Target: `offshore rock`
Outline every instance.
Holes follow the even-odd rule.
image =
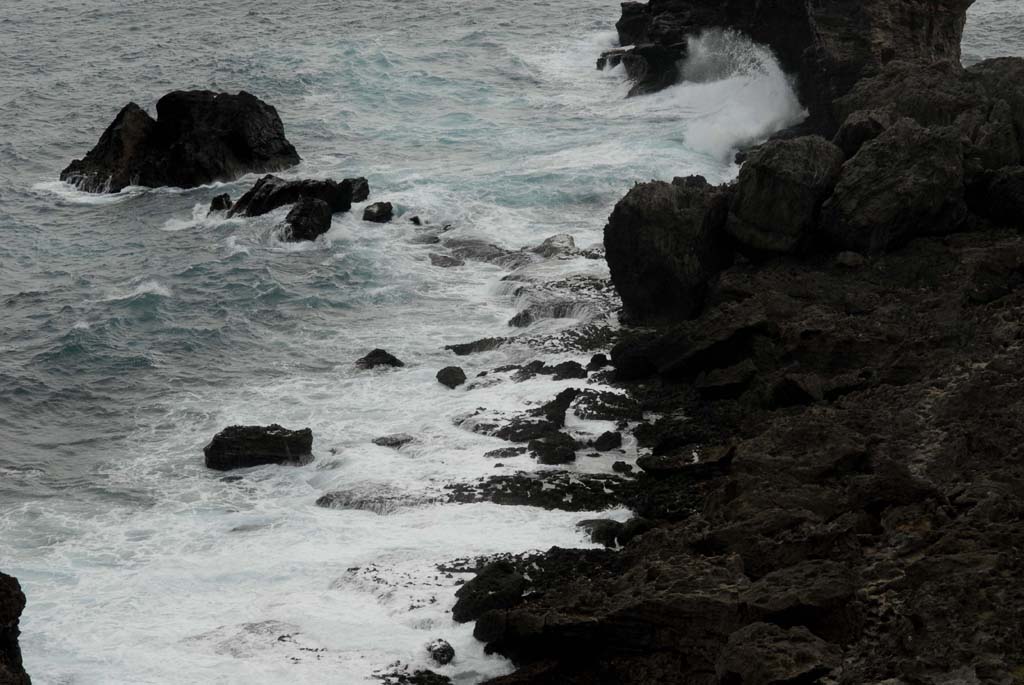
[[[672,183],[655,181],[636,185],[616,205],[604,230],[604,244],[612,280],[622,299],[626,316],[634,322],[653,322],[686,318],[695,315],[702,305],[709,281],[731,260],[731,251],[726,242],[723,227],[727,216],[729,191],[713,187],[702,177],[675,178]]]
[[[7,685],[30,685],[30,679],[23,667],[22,657],[18,641],[20,633],[19,624],[22,613],[26,605],[26,599],[17,579],[0,571],[0,683]]]
[[[431,658],[439,665],[447,665],[455,658],[455,651],[451,644],[445,640],[441,639],[436,639],[429,643],[426,649]]]
[[[441,369],[435,376],[439,382],[451,389],[453,389],[465,383],[467,379],[466,375],[462,368],[457,366],[451,366]]]
[[[311,241],[330,230],[332,222],[332,209],[324,200],[303,196],[295,204],[286,217],[285,221],[287,225],[286,238],[290,241]]]
[[[209,209],[209,213],[218,212],[226,212],[230,210],[233,205],[230,195],[225,193],[216,196],[211,200],[211,204]]]
[[[877,73],[884,65],[895,60],[942,61],[959,64],[961,39],[967,10],[974,0],[938,0],[926,3],[915,0],[895,0],[891,2],[811,3],[800,0],[785,0],[773,3],[724,3],[719,0],[653,0],[649,3],[623,2],[621,18],[617,24],[620,45],[654,44],[667,49],[685,42],[688,37],[709,29],[735,30],[772,49],[786,72],[796,75],[801,102],[809,109],[811,129],[830,137],[843,119],[833,111],[833,101],[848,92],[859,79]]]
[[[269,426],[231,426],[218,433],[204,449],[205,463],[208,468],[221,471],[270,464],[304,464],[312,460],[312,449],[313,435],[309,428],[294,431],[286,429],[276,423]]]
[[[476,619],[489,610],[508,608],[518,601],[526,587],[526,579],[507,561],[496,561],[482,568],[475,577],[460,588],[456,593],[457,600],[452,610],[454,620],[461,623]]]
[[[387,223],[391,221],[394,215],[392,203],[387,202],[379,202],[370,205],[364,209],[363,217],[363,221],[378,223]]]
[[[382,366],[395,367],[405,367],[404,363],[396,357],[385,350],[379,348],[373,350],[365,356],[356,361],[356,366],[363,369],[371,369]]]
[[[806,247],[816,228],[821,205],[830,194],[838,181],[844,158],[843,150],[817,135],[791,139],[769,141],[750,153],[740,172],[735,192],[731,200],[726,229],[746,253],[792,253]]]
[[[153,187],[170,186],[188,188],[220,181],[231,181],[247,173],[275,171],[294,166],[301,159],[285,137],[283,125],[275,109],[258,98],[244,91],[234,95],[207,91],[174,91],[162,97],[156,104],[157,119],[153,119],[134,102],[125,106],[106,130],[95,147],[82,160],[75,160],[61,172],[60,179],[88,192],[117,192],[130,185]]]
[[[289,181],[273,175],[266,175],[258,180],[254,186],[242,196],[230,211],[228,216],[260,216],[283,206],[294,204],[304,197],[321,200],[329,206],[331,213],[344,212],[350,210],[352,199],[352,183],[348,178],[339,183],[329,179],[323,180],[314,180],[310,179]]]
[[[367,179],[363,177],[357,177],[344,180],[349,182],[352,188],[352,202],[358,203],[367,200],[370,194],[370,189]]]

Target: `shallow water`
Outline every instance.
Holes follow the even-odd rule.
[[[498,267],[472,263],[457,269],[435,269],[404,217],[386,227],[360,222],[361,208],[338,217],[329,235],[313,244],[285,244],[275,237],[285,210],[258,219],[210,220],[204,212],[213,194],[244,192],[254,179],[187,191],[132,189],[113,196],[84,195],[54,180],[69,160],[86,152],[124,102],[150,107],[171,88],[248,89],[276,106],[304,162],[290,176],[367,176],[374,200],[392,200],[399,213],[453,226],[453,234],[519,248],[568,231],[582,247],[597,243],[610,206],[637,180],[701,173],[714,183],[733,176],[732,149],[800,119],[789,83],[765,51],[744,44],[729,75],[626,101],[623,74],[594,70],[595,54],[613,45],[617,3],[579,0],[560,3],[304,1],[287,6],[86,1],[67,7],[24,0],[0,17],[0,121],[5,122],[0,142],[0,443],[0,569],[20,577],[30,601],[22,623],[25,662],[36,683],[357,682],[394,661],[425,667],[424,643],[437,636],[453,642],[459,658],[441,671],[466,684],[509,669],[449,619],[455,580],[439,576],[433,565],[456,557],[588,544],[574,527],[585,515],[496,506],[430,504],[444,483],[496,472],[482,453],[504,443],[455,427],[453,420],[475,409],[514,410],[575,384],[541,379],[452,392],[434,382],[436,369],[455,362],[443,345],[510,332],[507,322],[517,309]],[[271,423],[314,429],[316,462],[300,468],[257,468],[230,482],[202,467],[201,447],[229,423]],[[981,0],[971,13],[964,60],[1024,51],[1021,10],[1013,0]],[[399,496],[407,505],[388,515],[314,507],[317,496],[337,488]],[[457,360],[470,374],[539,355],[520,347]],[[602,261],[575,259],[534,267],[537,276],[607,275]],[[374,347],[385,347],[407,363],[401,371],[359,372],[351,363]],[[689,73],[707,72],[720,47],[710,38],[695,43]],[[400,431],[419,441],[399,451],[372,445],[374,437]],[[557,332],[576,320],[535,323],[530,333]],[[579,460],[579,470],[608,471],[611,460]],[[522,456],[505,462],[507,470],[537,468]],[[578,422],[571,429],[597,433],[609,426]]]

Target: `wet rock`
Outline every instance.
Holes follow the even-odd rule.
[[[387,223],[391,221],[394,215],[393,205],[388,202],[379,202],[367,206],[364,210],[363,217],[363,221],[378,223]]]
[[[864,144],[876,138],[885,130],[895,122],[895,117],[890,110],[857,110],[848,116],[839,129],[833,139],[833,143],[841,149],[846,159],[853,158]]]
[[[418,669],[410,672],[408,666],[396,666],[389,671],[373,674],[374,678],[381,681],[382,685],[453,685],[450,678],[426,669]]]
[[[467,379],[465,372],[460,367],[454,366],[450,366],[442,369],[436,375],[438,382],[452,389],[453,389],[465,383]]]
[[[423,222],[419,216],[412,216],[409,220],[412,224],[418,227],[423,225]]]
[[[606,451],[621,448],[623,441],[621,432],[613,432],[609,431],[604,433],[595,440],[593,444],[593,448],[599,451]]]
[[[444,268],[448,268],[464,266],[465,262],[462,260],[450,256],[434,253],[430,253],[429,258],[433,266]]]
[[[356,488],[346,490],[339,490],[328,492],[317,499],[315,503],[318,507],[334,509],[368,511],[381,516],[390,515],[405,507],[420,506],[432,502],[430,498],[417,497],[404,493],[375,488],[371,490]]]
[[[510,269],[516,269],[531,263],[539,258],[530,251],[512,251],[482,240],[470,238],[449,238],[444,243],[456,258],[471,261],[490,263]]]
[[[866,144],[855,157],[845,164],[834,193],[822,209],[824,230],[840,248],[864,252],[879,252],[900,245],[915,236],[948,233],[958,228],[966,217],[963,158],[959,134],[951,129],[925,129],[909,119],[901,119],[874,140]]]
[[[281,170],[296,165],[301,159],[285,137],[283,125],[275,109],[258,98],[244,91],[234,95],[207,91],[174,91],[160,98],[156,105],[157,119],[153,119],[135,103],[130,103],[122,109],[84,159],[74,161],[61,172],[60,178],[86,192],[117,192],[130,185],[153,187],[170,186],[189,188],[220,181],[230,181],[246,174]]]
[[[454,620],[461,623],[476,619],[488,611],[510,607],[518,601],[527,585],[524,577],[508,562],[498,561],[484,567],[474,578],[463,585],[456,593],[457,600],[452,610]]]
[[[442,639],[435,639],[428,644],[426,649],[428,654],[434,662],[442,666],[451,663],[455,656],[455,651],[451,644]]]
[[[617,473],[621,473],[625,474],[632,473],[634,467],[626,462],[622,461],[615,461],[612,466],[612,470]]]
[[[17,579],[0,571],[0,681],[6,685],[30,685],[30,678],[24,669],[18,640],[20,633],[19,622],[26,605],[26,598]]]
[[[527,453],[528,448],[524,447],[508,447],[489,451],[484,454],[484,457],[489,458],[493,458],[510,459]]]
[[[575,461],[576,457],[575,450],[576,446],[575,441],[572,437],[564,433],[556,432],[537,439],[530,440],[529,445],[530,451],[535,454],[539,462],[546,465],[554,465],[563,464]]]
[[[643,412],[639,403],[627,394],[585,389],[579,391],[574,408],[574,412],[580,419],[624,422],[625,421],[638,421],[643,417]]]
[[[594,355],[593,355],[586,367],[586,371],[597,371],[610,365],[610,361],[604,353],[599,353]]]
[[[633,538],[646,532],[655,526],[652,522],[642,518],[635,517],[623,523],[610,519],[592,519],[579,522],[577,526],[587,531],[590,535],[591,541],[610,548],[616,548],[628,544]]]
[[[332,223],[332,211],[330,206],[322,200],[303,196],[297,201],[286,217],[285,222],[288,228],[286,235],[289,241],[312,241],[329,230]]]
[[[484,338],[482,339],[466,343],[446,345],[445,349],[451,351],[458,356],[466,356],[472,354],[494,350],[508,342],[509,338]]]
[[[716,672],[721,683],[740,683],[752,685],[769,685],[773,683],[819,682],[838,668],[841,662],[841,651],[839,647],[825,642],[803,627],[786,628],[766,623],[754,623],[734,632],[730,637],[716,664]]]
[[[321,200],[329,206],[332,213],[348,211],[351,205],[352,189],[349,181],[336,182],[332,180],[303,180],[289,181],[273,175],[266,175],[258,180],[254,186],[242,196],[229,212],[229,216],[259,216],[284,206],[294,204],[304,197]]]
[[[561,256],[569,256],[574,255],[577,251],[573,237],[568,234],[559,234],[550,237],[545,240],[538,246],[530,250],[534,253],[546,258],[551,258]]]
[[[398,449],[415,441],[414,437],[405,433],[397,433],[376,438],[372,440],[373,444],[380,446]]]
[[[212,199],[208,213],[221,212],[226,212],[230,210],[233,204],[232,200],[229,194],[225,193],[216,196]]]
[[[204,449],[205,463],[208,468],[221,471],[270,464],[303,464],[312,460],[312,447],[313,435],[309,428],[294,431],[286,429],[276,423],[269,426],[231,426],[218,433]]]
[[[363,202],[368,199],[370,192],[369,184],[366,178],[362,177],[344,179],[343,183],[347,183],[352,189],[352,194],[351,201],[355,203]]]
[[[634,321],[654,322],[686,318],[698,312],[704,301],[710,279],[728,263],[731,257],[723,229],[727,214],[729,196],[727,191],[710,186],[703,177],[690,177],[667,183],[655,181],[636,185],[617,203],[604,230],[604,241],[611,278],[622,300],[627,317]]]
[[[774,253],[793,253],[806,248],[816,229],[821,205],[832,192],[839,177],[844,158],[842,150],[817,135],[785,140],[772,140],[760,146],[751,153],[741,169],[725,226],[727,230],[747,254]]]
[[[403,367],[406,365],[393,355],[382,349],[378,348],[356,361],[356,365],[360,368],[365,369],[370,369],[382,366],[397,367]]]
[[[650,43],[641,44],[624,51],[615,57],[623,66],[627,75],[634,83],[628,92],[627,98],[659,91],[680,81],[679,62],[686,57],[686,42],[680,42],[672,45],[666,46]]]
[[[531,506],[551,510],[576,511],[599,511],[614,506],[632,506],[637,500],[638,488],[632,480],[625,479],[617,475],[601,474],[584,474],[566,471],[545,470],[536,472],[519,472],[509,475],[494,476],[473,482],[453,483],[445,486],[448,502],[459,503],[491,502],[496,504],[510,506]]]
[[[567,361],[555,364],[552,370],[553,376],[553,380],[580,379],[587,378],[587,371],[579,362],[571,361]]]

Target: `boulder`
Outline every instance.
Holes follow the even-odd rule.
[[[153,187],[170,186],[188,188],[220,181],[231,181],[245,174],[275,171],[296,165],[301,159],[285,137],[283,124],[274,108],[249,93],[228,94],[205,91],[174,91],[160,98],[156,106],[157,116],[155,120],[133,102],[124,107],[84,159],[74,161],[61,172],[60,179],[88,192],[117,192],[130,185]]]
[[[403,362],[385,350],[378,348],[356,361],[356,365],[360,368],[365,369],[372,369],[380,366],[401,367],[406,366]]]
[[[397,433],[379,437],[372,440],[373,444],[380,446],[398,449],[408,444],[415,442],[415,438],[409,434],[403,433]]]
[[[330,230],[332,222],[332,214],[331,207],[323,200],[303,196],[295,204],[286,217],[285,221],[288,227],[286,234],[287,239],[291,241],[311,241]]]
[[[834,192],[821,209],[824,233],[840,248],[864,252],[879,252],[905,243],[915,236],[948,233],[957,229],[966,218],[963,153],[959,132],[951,127],[924,128],[907,117],[899,120],[874,140],[863,146],[856,156],[846,163]]]
[[[623,442],[622,433],[609,431],[604,433],[595,440],[593,444],[594,449],[601,451],[607,451],[620,448]]]
[[[732,259],[723,229],[728,209],[729,191],[713,187],[702,177],[675,178],[672,183],[655,181],[636,185],[616,205],[604,230],[604,244],[612,280],[623,302],[626,317],[635,322],[657,322],[691,317],[701,310],[710,280]]]
[[[17,579],[0,571],[0,683],[7,685],[30,685],[30,678],[24,669],[18,640],[20,633],[19,623],[26,604],[26,598]]]
[[[587,371],[579,362],[571,361],[560,362],[549,369],[553,376],[553,380],[580,379],[587,378]],[[544,372],[550,371],[546,366]]]
[[[570,234],[558,234],[545,239],[539,246],[532,248],[532,252],[546,258],[551,258],[559,256],[570,256],[577,253],[577,250],[574,239]]]
[[[466,383],[467,377],[463,369],[457,366],[449,366],[440,370],[436,376],[438,382],[452,389]]]
[[[428,644],[426,649],[428,654],[434,662],[442,666],[451,663],[455,656],[455,650],[446,640],[440,639],[435,639]]]
[[[620,473],[625,474],[632,473],[634,467],[630,464],[626,462],[622,461],[615,461],[612,466],[612,470],[616,473]]]
[[[277,424],[266,426],[231,426],[218,433],[204,449],[205,463],[208,468],[221,471],[270,464],[304,464],[312,460],[312,431],[308,428],[297,430],[288,430]]]
[[[358,177],[354,178],[344,179],[343,183],[348,182],[352,189],[352,196],[351,201],[357,203],[362,202],[368,199],[370,192],[369,184],[366,178],[362,177]]]
[[[599,370],[609,365],[610,361],[605,353],[598,353],[593,356],[585,368],[589,371],[594,371]]]
[[[376,223],[387,223],[391,221],[394,215],[392,203],[387,202],[380,202],[369,205],[364,209],[363,218],[364,221]]]
[[[969,190],[967,198],[971,209],[974,213],[985,217],[997,224],[1024,229],[1024,166],[1013,166],[986,173],[979,177]]]
[[[806,136],[792,139],[769,141],[750,153],[741,170],[730,205],[725,228],[747,254],[770,253],[795,253],[807,246],[814,234],[821,205],[832,192],[839,177],[844,159],[843,150],[818,136]]]
[[[233,204],[230,195],[225,193],[216,196],[212,199],[208,213],[221,212],[226,212],[230,210]]]
[[[254,186],[242,196],[229,212],[229,216],[260,216],[280,207],[296,203],[303,197],[322,200],[329,206],[331,214],[350,210],[352,199],[352,187],[349,179],[339,183],[329,179],[317,180],[312,179],[289,181],[273,175],[266,175],[258,180]]]
[[[852,158],[864,144],[878,137],[883,131],[894,123],[895,117],[888,109],[881,110],[859,110],[849,115],[839,128],[832,142],[841,149],[846,159]]]
[[[497,561],[484,566],[473,579],[464,584],[456,593],[457,600],[452,610],[454,620],[461,623],[476,619],[490,610],[507,608],[518,602],[527,585],[525,578],[515,570],[513,565],[505,561]]]
[[[575,447],[575,442],[571,436],[561,432],[555,432],[529,441],[529,450],[534,453],[541,464],[550,465],[556,465],[569,463],[576,460]]]

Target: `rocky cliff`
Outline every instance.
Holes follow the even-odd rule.
[[[30,685],[30,679],[23,667],[20,649],[18,644],[20,616],[25,607],[26,600],[17,579],[0,572],[0,685]]]

